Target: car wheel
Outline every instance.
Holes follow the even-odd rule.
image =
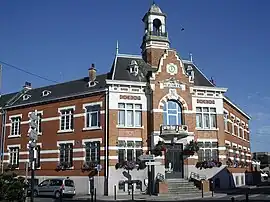
[[[37,197],[38,195],[38,194],[37,190],[34,190],[33,193],[34,197]]]
[[[55,197],[56,199],[60,198],[61,193],[58,191],[55,192]]]

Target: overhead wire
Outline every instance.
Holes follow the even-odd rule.
[[[54,80],[52,80],[43,76],[39,75],[35,73],[33,73],[24,69],[18,67],[8,63],[0,60],[0,64],[3,64],[3,68],[4,66],[4,65],[15,69],[25,73],[36,77],[47,81],[55,83],[60,83]]]

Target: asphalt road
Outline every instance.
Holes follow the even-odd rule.
[[[221,202],[224,201],[228,202],[232,201],[231,199],[233,196],[235,202],[245,202],[246,200],[246,193],[248,193],[249,202],[262,202],[266,201],[270,202],[270,186],[263,186],[265,187],[244,188],[239,188],[232,190],[231,191],[227,193],[228,195],[225,193],[221,195],[219,194],[215,194],[213,198],[212,197],[208,197],[203,199],[189,200],[181,200],[180,196],[178,201],[178,199],[172,199],[162,200],[162,199],[158,197],[152,198],[150,200],[142,199],[136,200],[135,196],[135,201],[145,202],[150,201],[169,201],[173,202],[182,201],[196,202],[203,201],[217,201]],[[34,202],[59,202],[59,199],[58,201],[54,199],[50,198],[44,198],[38,197],[34,199]],[[63,199],[62,202],[89,202],[92,200],[85,200],[79,199],[73,198],[75,199]],[[108,201],[106,202],[115,201],[113,200],[109,200],[103,199],[105,200],[97,200],[97,202],[103,202]],[[123,201],[128,202],[132,200],[117,200],[119,201]]]
[[[169,202],[175,202],[179,201],[186,202],[194,202],[213,201],[223,202],[221,201],[228,202],[232,201],[231,199],[233,196],[235,200],[233,201],[238,202],[245,202],[245,195],[239,194],[238,195],[234,195],[232,196],[228,195],[228,196],[217,198],[210,198],[191,200],[174,200]],[[264,194],[251,194],[253,195],[249,195],[249,202],[270,202],[270,195]],[[36,198],[35,197],[34,202],[59,202],[54,199],[48,198]],[[65,199],[63,199],[63,202],[87,202],[87,201],[88,200]],[[146,200],[135,200],[134,202],[136,201],[141,202],[149,202]],[[104,202],[104,200],[97,200],[97,202]],[[131,202],[131,200],[122,200],[126,202]],[[89,199],[88,202],[91,202],[90,201]],[[148,201],[152,201],[154,200],[150,200]],[[154,201],[158,201],[160,200],[156,200]],[[111,201],[106,200],[109,202]]]

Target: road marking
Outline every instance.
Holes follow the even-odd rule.
[[[248,196],[250,197],[249,198],[257,197],[261,195],[259,194],[253,194]]]

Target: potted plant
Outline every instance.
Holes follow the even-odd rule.
[[[141,161],[120,161],[122,162],[118,162],[115,166],[116,169],[124,169],[129,171],[137,168],[137,170],[141,170],[146,168],[145,162]]]
[[[229,158],[226,162],[226,163],[228,167],[232,167],[233,165],[233,161]]]
[[[95,169],[96,165],[96,164],[92,162],[87,161],[83,163],[82,168],[81,168],[83,172],[85,171],[89,171]]]
[[[162,141],[158,141],[158,142],[155,146],[153,150],[151,152],[153,155],[158,156],[162,156],[162,151],[166,151],[166,147],[164,142]]]
[[[195,166],[196,166],[196,168],[201,169],[205,168],[204,169],[216,167],[220,167],[222,164],[222,163],[216,160],[213,160],[209,161],[197,162]]]
[[[186,144],[184,149],[183,152],[184,155],[194,155],[194,153],[199,151],[199,147],[197,142],[193,140],[190,141],[190,142]]]

